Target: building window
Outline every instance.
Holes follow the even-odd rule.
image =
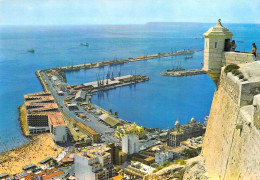
[[[215,42],[215,48],[217,48],[217,42]]]

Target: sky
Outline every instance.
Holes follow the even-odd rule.
[[[215,23],[220,17],[224,23],[260,23],[260,17],[258,12],[260,9],[260,0],[177,0],[0,0],[0,25],[77,25],[110,24],[144,24],[148,22],[192,22]]]

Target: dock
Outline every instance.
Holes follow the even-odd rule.
[[[184,50],[173,52],[164,53],[160,53],[149,55],[134,57],[122,59],[114,60],[101,61],[97,62],[83,64],[68,66],[59,67],[59,69],[63,70],[65,72],[72,71],[76,71],[82,69],[88,69],[102,67],[110,65],[118,65],[130,62],[140,61],[143,60],[156,59],[166,57],[179,55],[190,54],[195,53],[193,52],[204,50],[202,49],[195,49],[193,50]]]
[[[181,76],[190,76],[195,75],[206,74],[206,71],[205,71],[201,69],[193,69],[189,70],[185,70],[177,71],[171,70],[173,71],[162,72],[161,75],[166,76],[180,77]]]
[[[83,83],[83,85],[82,89],[92,90],[91,91],[92,93],[99,92],[97,91],[102,91],[112,89],[119,87],[125,86],[138,83],[141,82],[148,81],[149,79],[149,77],[148,76],[136,75],[125,75],[127,76],[116,77],[112,79],[106,79],[99,81],[95,81],[87,83]]]

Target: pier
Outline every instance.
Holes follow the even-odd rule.
[[[112,89],[119,87],[120,87],[137,83],[147,81],[149,80],[149,78],[148,76],[136,75],[125,75],[127,76],[116,77],[112,79],[105,79],[100,81],[96,81],[87,83],[83,83],[83,88],[81,89],[90,89],[92,93],[99,91],[102,91]]]
[[[182,70],[178,71],[172,70],[166,72],[162,72],[161,75],[166,76],[173,76],[177,77],[184,76],[190,76],[195,75],[206,74],[206,71],[205,71],[201,69],[192,69],[190,70]]]
[[[90,63],[76,65],[59,67],[59,69],[63,70],[65,72],[72,71],[76,71],[82,69],[88,69],[102,67],[109,65],[117,65],[126,63],[131,62],[144,60],[155,59],[166,57],[179,55],[190,54],[195,53],[193,52],[204,50],[202,49],[196,49],[192,50],[183,50],[174,52],[162,53],[157,53],[157,54],[141,56],[128,58],[115,60],[102,61]]]

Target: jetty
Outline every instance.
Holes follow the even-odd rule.
[[[179,55],[190,54],[195,53],[193,52],[204,50],[202,49],[196,49],[192,50],[184,50],[173,52],[164,53],[160,53],[149,55],[134,57],[129,58],[112,60],[102,61],[90,63],[75,65],[59,67],[59,69],[63,70],[65,72],[72,71],[76,71],[82,69],[88,69],[102,67],[109,65],[118,65],[130,62],[139,61],[143,60],[156,59],[166,57]]]
[[[195,75],[206,74],[206,71],[205,71],[201,69],[192,69],[190,70],[182,70],[178,71],[172,70],[165,72],[160,73],[161,75],[166,76],[173,76],[177,77],[184,76],[190,76]]]
[[[85,83],[83,83],[83,85],[82,89],[89,90],[91,90],[92,93],[99,91],[102,91],[112,89],[123,86],[134,84],[141,82],[148,81],[149,79],[149,77],[148,76],[136,75],[125,75],[127,76],[116,77],[112,79],[106,79],[98,81],[91,82]]]

